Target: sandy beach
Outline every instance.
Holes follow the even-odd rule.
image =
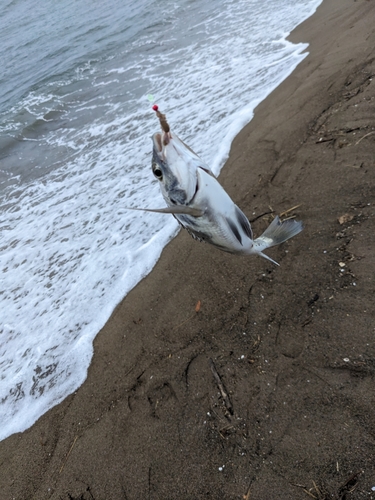
[[[317,12],[290,35],[291,42],[309,42],[308,57],[256,110],[253,121],[235,138],[229,158],[218,180],[249,218],[258,237],[276,214],[304,221],[305,229],[299,236],[267,252],[281,267],[260,258],[232,256],[194,240],[184,230],[167,246],[154,270],[121,302],[94,342],[94,357],[85,383],[79,390],[43,416],[30,429],[0,442],[0,498],[22,500],[192,500],[205,499],[242,500],[375,499],[375,314],[374,310],[375,158],[375,3],[371,0],[324,0]]]

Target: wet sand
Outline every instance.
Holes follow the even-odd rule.
[[[261,258],[232,256],[195,241],[184,231],[166,247],[155,269],[122,301],[94,342],[95,354],[85,383],[78,391],[43,416],[30,429],[0,442],[0,499],[153,500],[243,499],[248,500],[321,499],[375,499],[375,341],[374,301],[375,89],[375,3],[371,0],[325,0],[316,13],[289,36],[292,41],[310,42],[308,58],[256,109],[253,121],[235,138],[229,159],[220,176],[221,183],[252,222],[255,235],[260,235],[275,213],[304,220],[305,231],[288,242],[267,252],[280,263],[280,268]]]

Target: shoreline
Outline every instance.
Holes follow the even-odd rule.
[[[3,425],[0,429],[0,441],[16,432],[21,432],[32,426],[46,411],[72,393],[81,385],[86,378],[88,369],[93,353],[92,345],[95,337],[102,327],[106,324],[114,309],[134,286],[151,271],[159,258],[164,246],[178,233],[178,224],[172,217],[152,215],[140,212],[136,214],[128,210],[123,211],[121,207],[118,215],[111,218],[110,204],[116,205],[116,201],[112,196],[113,200],[107,199],[108,208],[104,211],[96,229],[96,234],[110,229],[113,239],[111,247],[111,242],[108,238],[99,251],[94,253],[89,259],[93,267],[103,252],[110,251],[99,280],[107,283],[102,294],[99,286],[90,279],[91,273],[85,274],[84,268],[78,279],[78,286],[69,287],[69,283],[74,277],[74,270],[62,274],[62,267],[58,266],[61,272],[57,272],[51,285],[48,276],[48,271],[49,264],[45,260],[49,248],[53,243],[55,236],[51,235],[45,248],[43,244],[43,231],[38,235],[31,230],[30,239],[35,239],[35,243],[38,247],[38,242],[44,249],[38,256],[39,266],[48,270],[43,274],[39,287],[48,291],[35,308],[31,307],[29,314],[25,314],[27,307],[31,305],[34,292],[30,291],[26,298],[21,296],[11,306],[6,308],[3,320],[10,325],[24,324],[27,317],[32,321],[35,334],[29,335],[25,345],[29,350],[25,357],[15,359],[13,363],[5,360],[5,364],[11,363],[12,367],[6,370],[2,393],[4,397],[8,394],[7,400],[2,406],[0,419],[3,414]],[[227,75],[232,82],[238,81],[231,84],[225,79],[226,86],[233,94],[231,98],[229,94],[219,107],[229,110],[235,102],[236,96],[241,99],[242,90],[248,83],[255,90],[255,94],[250,99],[250,103],[242,102],[242,107],[240,111],[226,118],[227,125],[223,126],[216,124],[216,132],[211,130],[211,138],[207,129],[198,134],[194,134],[195,125],[191,123],[189,127],[195,138],[190,135],[188,143],[201,150],[201,145],[205,144],[205,152],[201,151],[205,158],[214,160],[209,164],[216,174],[227,158],[232,140],[252,117],[255,105],[262,100],[284,79],[292,72],[296,66],[305,56],[301,55],[307,44],[293,45],[286,41],[285,36],[291,29],[289,15],[297,22],[294,18],[301,18],[302,14],[306,16],[312,12],[312,4],[317,5],[321,0],[309,0],[307,4],[309,13],[305,8],[299,9],[292,14],[287,7],[287,1],[282,10],[288,12],[285,20],[288,26],[283,28],[276,37],[279,41],[277,45],[277,52],[272,54],[273,48],[268,46],[267,52],[264,56],[268,66],[263,70],[270,75],[263,79],[264,85],[258,86],[255,71],[262,68],[251,50],[249,54],[251,59],[247,64],[248,78],[244,77],[238,70],[232,68],[231,76]],[[199,107],[205,106],[206,110],[212,106],[204,99],[216,96],[215,87],[224,81],[219,77],[206,97],[200,92],[203,102],[199,98],[195,99],[198,109],[194,113],[194,103],[189,101],[171,116],[169,114],[173,108],[168,111],[168,119],[178,127],[186,128],[186,111],[192,112],[193,123],[199,115]],[[75,241],[79,238],[83,246],[91,246],[90,236],[82,229],[65,226],[61,220],[61,237],[64,241],[61,255],[56,256],[57,261],[65,261],[64,254],[74,252]],[[5,239],[10,243],[12,239],[17,240],[14,257],[22,250],[22,246],[28,244],[22,236],[26,232],[26,226],[33,227],[32,221],[37,215],[28,212],[20,225],[16,224]],[[4,287],[11,290],[11,285],[15,285],[23,274],[33,274],[33,263],[29,260],[22,263],[22,269],[15,266],[6,268]],[[50,309],[46,306],[46,313],[41,316],[43,301],[55,301],[71,302],[70,312],[60,317],[61,321],[56,323],[53,321],[54,308]],[[151,110],[151,105],[144,103],[143,110],[146,114],[145,130],[143,135],[147,136],[154,132],[157,121]],[[39,360],[40,370],[37,380],[33,380],[33,363],[29,363],[35,356],[35,349],[39,352],[38,343],[46,344],[46,354]],[[78,329],[81,333],[77,339],[81,339],[68,356],[64,356],[72,340],[65,336],[68,330]],[[67,208],[62,215],[63,220],[69,219],[73,212],[81,211],[82,216],[88,208],[83,196],[81,209],[75,204]],[[148,242],[138,241],[139,237],[138,233],[151,230],[150,222],[156,232]],[[13,338],[6,347],[6,351],[10,353],[17,351],[17,336]],[[95,200],[95,192],[91,201],[94,207],[101,206],[101,188],[94,190],[100,199]],[[112,175],[112,189],[116,190],[117,181],[123,176],[118,171],[116,180],[116,175]],[[125,239],[119,241],[116,235],[121,234],[121,227],[127,227]],[[104,164],[100,162],[92,173],[100,179],[101,173],[95,169],[101,169],[100,165],[104,165],[107,160],[103,159]],[[146,169],[143,173],[148,182],[152,182],[151,175],[146,161]],[[47,219],[55,215],[49,210],[43,210],[43,201],[40,209]],[[48,351],[48,338],[53,332],[53,351]],[[34,401],[32,394],[37,388],[43,395]],[[140,153],[142,149],[140,144],[133,144],[138,151],[136,163],[139,163]],[[246,35],[252,39],[257,31],[245,29]],[[21,384],[23,389],[22,397],[17,400],[18,388]],[[252,23],[250,15],[244,22],[242,29]],[[63,203],[64,193],[60,198],[57,194],[56,204]],[[69,168],[73,176],[76,168],[74,161]],[[156,196],[159,191],[158,186],[153,183],[153,191]],[[17,383],[12,384],[12,374],[17,374]],[[67,183],[62,191],[68,190],[65,196],[69,195],[70,187]],[[219,110],[212,109],[211,122]],[[132,169],[131,177],[141,175],[136,173],[137,169]],[[215,148],[211,145],[217,142],[218,132],[221,138]],[[142,202],[133,200],[135,206],[142,206]],[[44,215],[38,224],[44,227]],[[230,54],[238,52],[231,43],[232,48]],[[87,130],[82,121],[82,135]],[[52,183],[49,190],[52,197],[54,189]],[[22,145],[19,151],[21,156],[28,157],[22,151]],[[149,140],[146,136],[145,144],[148,151]],[[49,388],[56,380],[60,381],[50,390]],[[87,260],[87,256],[80,256],[78,260]],[[87,314],[80,314],[83,305]],[[241,44],[242,36],[234,38]],[[128,178],[126,184],[137,180]],[[84,190],[82,186],[77,188],[82,194]],[[82,356],[85,356],[86,363],[81,363]],[[210,50],[215,51],[215,40]],[[52,128],[59,127],[58,123],[53,123]],[[182,136],[187,133],[189,138],[189,130],[186,129]],[[276,24],[284,24],[280,18]],[[90,289],[94,284],[95,288],[91,294]],[[54,327],[46,328],[47,322]],[[107,183],[103,177],[105,184],[111,184],[110,178]],[[10,156],[8,161],[12,162],[14,158]],[[162,107],[170,107],[165,102]],[[121,269],[121,260],[125,266]],[[146,158],[151,153],[146,151]],[[23,405],[28,411],[22,410]],[[182,111],[182,117],[177,118]],[[22,143],[27,147],[27,141]],[[42,145],[38,150],[44,150]],[[230,10],[227,14],[232,17]],[[228,23],[227,30],[232,24]],[[229,28],[228,37],[232,30]],[[266,30],[261,37],[265,37]],[[95,157],[95,150],[91,152]],[[270,36],[269,31],[265,38]],[[131,218],[136,215],[135,221]],[[207,115],[208,123],[211,121]],[[130,199],[125,203],[129,205]],[[35,339],[40,338],[40,343]],[[159,199],[158,203],[164,203]],[[22,201],[20,207],[22,213]],[[23,288],[22,283],[18,283]]]
[[[370,270],[375,268],[371,250],[372,218],[374,121],[368,113],[374,94],[372,51],[375,44],[371,23],[375,9],[367,0],[324,0],[315,13],[292,32],[288,40],[309,42],[307,58],[255,109],[254,119],[234,139],[230,155],[218,178],[225,189],[250,219],[271,209],[278,213],[300,205],[291,213],[306,223],[305,232],[271,252],[281,266],[278,270],[262,259],[234,257],[192,240],[184,231],[167,245],[153,271],[124,298],[94,341],[94,356],[85,382],[78,390],[40,418],[31,428],[0,442],[0,489],[7,498],[65,499],[170,498],[243,498],[251,490],[251,498],[306,498],[306,493],[292,483],[312,486],[311,479],[332,492],[361,469],[353,499],[371,491],[371,465],[375,456],[374,427],[370,417],[375,398],[370,391],[375,355],[369,324],[373,318]],[[207,362],[211,357],[233,404],[233,415],[223,402]],[[261,233],[265,224],[260,218],[253,225],[255,236]],[[342,224],[336,221],[343,215],[348,216]]]

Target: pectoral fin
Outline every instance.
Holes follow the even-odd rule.
[[[126,207],[126,209],[131,210],[145,211],[158,213],[171,214],[182,214],[189,215],[195,217],[200,217],[204,214],[203,210],[186,206],[174,206],[172,207],[168,207],[156,209],[144,208]]]

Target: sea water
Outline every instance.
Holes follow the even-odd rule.
[[[45,412],[79,387],[85,379],[93,351],[93,340],[121,299],[152,269],[166,244],[179,230],[172,216],[130,211],[126,207],[155,207],[164,205],[158,186],[151,173],[151,135],[160,128],[149,101],[151,93],[175,132],[218,174],[227,156],[233,138],[252,117],[254,108],[287,76],[306,55],[307,44],[295,45],[285,40],[288,33],[316,10],[321,0],[222,0],[216,3],[209,0],[146,0],[72,1],[56,2],[49,0],[31,5],[25,0],[8,0],[3,2],[0,16],[0,232],[0,439],[29,427]]]

